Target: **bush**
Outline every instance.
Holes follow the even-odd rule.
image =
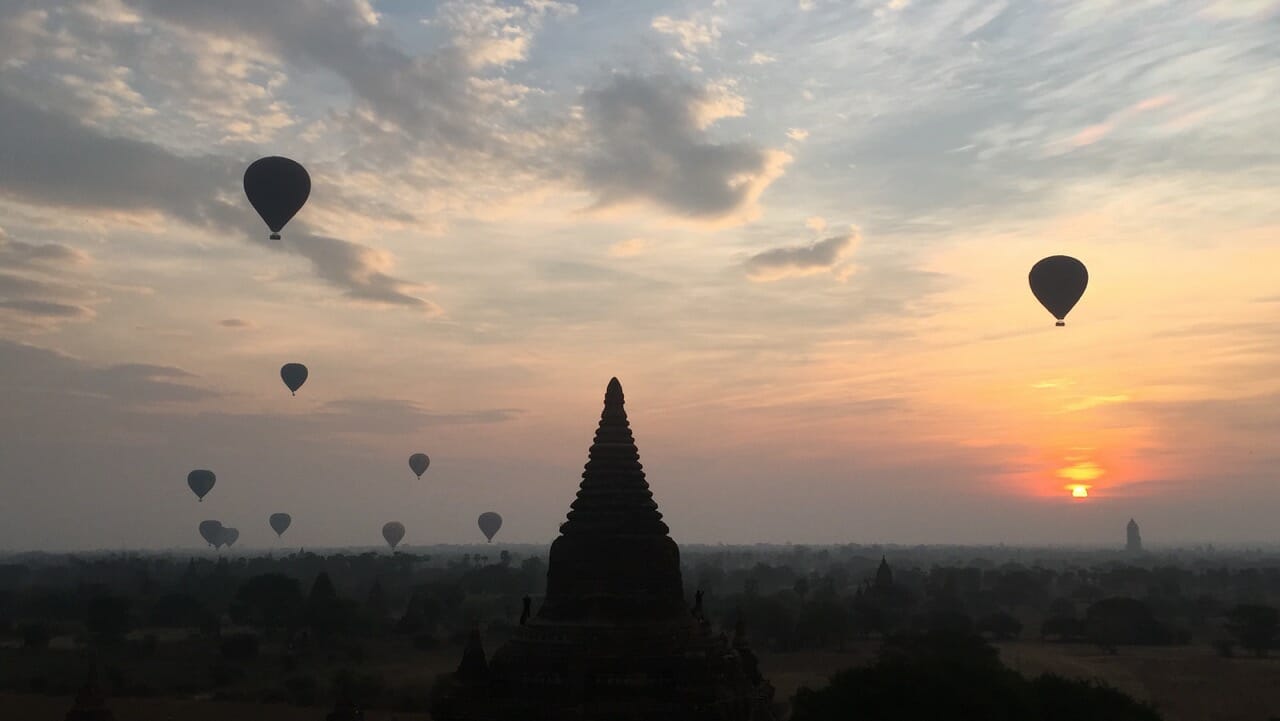
[[[316,678],[310,675],[296,676],[285,679],[284,688],[291,703],[301,706],[311,706],[317,704],[319,685]]]
[[[229,661],[240,662],[251,660],[257,656],[259,649],[259,640],[257,636],[250,634],[236,634],[225,637],[222,641],[220,647],[221,656]]]
[[[44,649],[48,647],[52,637],[52,633],[50,629],[47,625],[39,623],[23,624],[20,630],[23,643],[23,648],[30,649]]]

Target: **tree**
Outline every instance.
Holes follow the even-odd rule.
[[[345,606],[338,596],[328,573],[320,572],[313,583],[306,604],[306,622],[318,635],[326,636],[344,629],[346,619]]]
[[[294,625],[304,609],[304,600],[297,580],[280,574],[264,574],[247,579],[236,592],[235,616],[241,616],[237,621],[256,624],[268,632],[280,627]]]
[[[1258,657],[1265,657],[1269,649],[1276,645],[1277,638],[1280,634],[1280,614],[1275,607],[1256,604],[1241,604],[1232,608],[1228,614],[1226,628],[1238,640],[1240,644],[1254,653]]]
[[[130,604],[127,599],[110,596],[99,596],[90,600],[86,608],[86,627],[92,633],[106,640],[121,640],[131,627]]]
[[[1105,719],[1109,721],[1160,721],[1157,712],[1114,689],[1087,682],[1070,681],[1047,675],[1030,681],[1000,663],[997,651],[978,637],[952,633],[932,633],[924,636],[888,639],[875,665],[840,671],[831,678],[829,685],[817,691],[803,686],[793,698],[791,721],[934,721],[938,719],[981,719],[993,721],[1077,721],[1081,719]]]
[[[999,640],[1011,640],[1021,635],[1022,629],[1022,623],[1016,618],[1005,612],[997,612],[981,619],[976,626],[979,633],[987,634]]]

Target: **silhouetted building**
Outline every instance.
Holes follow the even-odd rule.
[[[78,693],[73,706],[64,717],[64,721],[115,721],[114,714],[106,707],[105,697],[97,683],[97,665],[95,660],[91,660],[89,673],[84,685]]]
[[[1139,527],[1135,520],[1131,518],[1127,525],[1127,536],[1126,551],[1135,553],[1142,551],[1142,544]]]
[[[517,626],[511,639],[493,654],[481,678],[459,672],[439,679],[432,693],[431,713],[437,721],[759,721],[771,719],[772,686],[760,676],[741,627],[735,630],[734,642],[695,618],[684,597],[678,547],[671,538],[647,483],[625,412],[622,388],[615,377],[608,386],[602,416],[575,501],[550,552],[545,599],[525,625]]]
[[[874,587],[881,590],[887,589],[893,586],[893,578],[892,571],[885,557],[883,555],[875,576]]]

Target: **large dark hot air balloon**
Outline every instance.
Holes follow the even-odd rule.
[[[501,516],[494,512],[485,512],[480,515],[478,519],[478,526],[490,543],[502,525],[503,521]]]
[[[382,529],[382,535],[390,547],[394,550],[405,535],[405,528],[402,523],[393,521],[385,524]]]
[[[277,533],[278,537],[282,537],[282,534],[288,529],[291,524],[291,516],[287,513],[272,513],[269,518],[269,524],[273,531]]]
[[[1066,316],[1081,298],[1088,284],[1088,273],[1086,267],[1078,260],[1068,256],[1058,255],[1045,258],[1035,264],[1029,274],[1029,280],[1032,291],[1039,302],[1057,318],[1056,326],[1064,326]]]
[[[205,520],[200,523],[198,527],[201,537],[212,546],[219,547],[222,543],[222,538],[223,526],[219,521],[213,520]]]
[[[280,374],[283,381],[290,390],[292,395],[296,395],[296,391],[304,384],[308,377],[309,373],[305,365],[298,363],[288,363],[281,367]]]
[[[271,230],[271,239],[279,240],[281,230],[304,205],[309,195],[311,187],[310,177],[303,166],[288,158],[272,156],[258,159],[246,169],[243,180],[244,190],[250,202]]]
[[[202,502],[203,497],[210,492],[214,485],[216,480],[215,474],[208,470],[198,469],[192,471],[188,474],[187,481],[190,488],[197,495],[198,500]]]
[[[414,453],[409,459],[409,466],[419,479],[428,468],[430,463],[429,457],[424,453]]]

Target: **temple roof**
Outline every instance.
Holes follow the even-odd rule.
[[[625,401],[621,384],[615,376],[608,385],[602,414],[582,477],[579,491],[561,531],[564,536],[589,535],[668,535],[669,529],[662,519],[645,476],[624,406]]]

